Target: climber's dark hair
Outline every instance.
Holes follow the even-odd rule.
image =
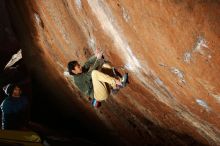
[[[76,67],[74,66],[78,65],[78,62],[74,60],[75,61],[71,61],[69,62],[67,68],[68,66],[68,71],[70,75],[76,75],[71,71]]]
[[[15,87],[19,87],[21,89],[20,85],[19,85],[15,83],[11,83],[3,87],[3,91],[4,90],[6,95],[11,96],[12,96],[13,92],[15,88]]]

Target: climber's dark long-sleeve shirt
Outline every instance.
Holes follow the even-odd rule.
[[[2,129],[6,129],[17,130],[23,127],[27,124],[28,118],[28,102],[26,97],[21,96],[21,97],[18,98],[14,97],[6,97],[6,99],[2,102],[1,106],[2,114]]]
[[[98,58],[96,56],[92,56],[83,66],[82,68],[82,72],[83,73],[79,74],[73,76],[73,81],[74,79],[75,84],[83,94],[92,98],[94,98],[94,93],[92,81],[91,72],[99,67],[101,63],[100,64],[100,59],[96,59]]]

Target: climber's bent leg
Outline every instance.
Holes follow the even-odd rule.
[[[94,91],[94,97],[97,101],[101,101],[107,99],[109,95],[109,93],[105,83],[106,83],[110,84],[113,88],[116,87],[115,79],[114,78],[99,71],[95,70],[93,70],[92,73],[92,80]]]

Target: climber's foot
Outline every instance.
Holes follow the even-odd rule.
[[[122,87],[125,87],[127,85],[128,81],[128,73],[125,73],[122,77],[121,81],[122,85]]]
[[[101,102],[97,101],[96,99],[92,99],[91,103],[93,107],[96,107],[97,108],[101,106]]]
[[[116,88],[111,89],[111,91],[114,95],[115,94],[119,91],[119,89],[123,88],[127,85],[128,81],[128,73],[127,73],[123,75],[120,81],[120,84],[118,84],[117,83]]]

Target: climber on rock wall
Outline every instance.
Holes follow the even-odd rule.
[[[113,77],[108,74],[105,73],[105,70],[111,70],[112,72],[112,68],[107,62],[106,64],[102,57],[104,52],[96,48],[95,55],[88,59],[88,61],[82,66],[77,62],[79,61],[70,61],[68,64],[68,71],[71,76],[72,74],[72,79],[74,80],[75,84],[83,94],[91,98],[92,99],[92,103],[95,107],[99,106],[100,102],[107,99],[110,93],[110,90],[114,91],[118,91],[121,88],[125,87],[128,80],[128,75],[127,73],[125,74],[121,77]]]

